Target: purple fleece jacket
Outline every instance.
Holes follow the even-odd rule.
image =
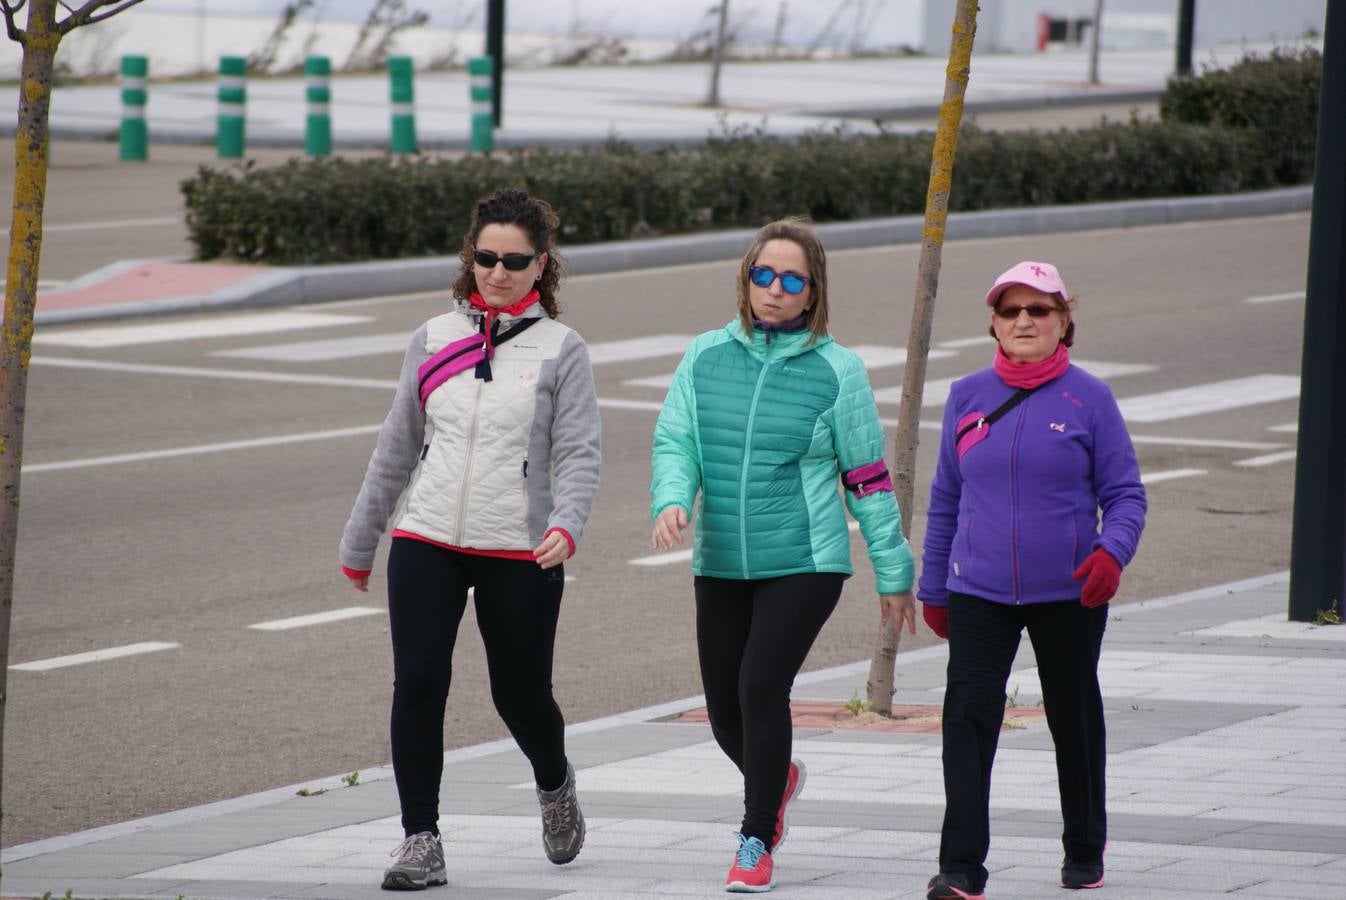
[[[938,462],[931,490],[918,595],[922,602],[943,607],[951,590],[1006,604],[1025,604],[1079,598],[1082,585],[1071,574],[1094,549],[1102,547],[1124,568],[1135,555],[1148,505],[1132,443],[1116,402],[1106,384],[1073,365],[1062,375],[1038,388],[993,425],[971,433],[955,446],[956,427],[993,411],[1015,392],[990,367],[954,382],[944,414]]]

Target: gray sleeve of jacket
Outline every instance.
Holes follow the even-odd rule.
[[[598,488],[601,458],[601,423],[590,358],[585,343],[579,335],[573,331],[564,338],[558,362],[553,415],[550,429],[553,508],[546,528],[563,528],[578,546]]]
[[[393,404],[379,431],[376,446],[368,464],[364,480],[345,528],[340,547],[340,563],[354,571],[368,571],[372,569],[378,543],[418,462],[424,441],[425,417],[419,405],[419,367],[426,359],[426,329],[423,325],[413,336],[404,359]]]

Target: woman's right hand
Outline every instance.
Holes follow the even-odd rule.
[[[651,546],[657,549],[670,550],[677,544],[682,544],[682,530],[688,526],[688,515],[684,509],[674,504],[663,509],[656,518],[652,535]]]
[[[369,574],[358,577],[347,575],[348,580],[355,589],[361,592],[368,592],[369,578]]]

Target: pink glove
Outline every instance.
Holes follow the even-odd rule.
[[[922,616],[928,627],[940,638],[947,639],[948,635],[948,606],[933,606],[927,603],[922,603]]]
[[[1114,557],[1102,548],[1097,548],[1089,555],[1073,574],[1075,580],[1085,579],[1080,601],[1085,607],[1094,608],[1108,602],[1117,592],[1120,580],[1121,567]]]

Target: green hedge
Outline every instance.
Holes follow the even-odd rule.
[[[579,153],[537,149],[451,160],[409,158],[296,160],[270,169],[249,164],[221,170],[205,167],[183,183],[190,237],[201,260],[225,257],[281,264],[313,263],[455,254],[476,199],[500,186],[518,186],[550,200],[561,217],[564,244],[759,225],[784,214],[806,213],[821,222],[918,213],[923,211],[934,135],[812,133],[791,141],[741,129],[692,147],[639,150],[618,140]],[[1104,122],[1083,130],[993,132],[965,126],[959,137],[950,208],[968,210],[1232,192],[1305,182],[1310,178],[1321,58],[1314,50],[1245,59],[1231,69],[1170,81],[1161,101],[1161,121]]]
[[[1202,75],[1170,78],[1159,104],[1162,121],[1217,126],[1249,132],[1258,139],[1256,150],[1275,182],[1296,183],[1311,179],[1322,71],[1322,54],[1315,48],[1296,49],[1277,49],[1265,57],[1250,55],[1227,69],[1206,71]]]

